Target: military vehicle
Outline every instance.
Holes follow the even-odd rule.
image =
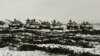
[[[84,23],[80,24],[80,30],[83,31],[92,31],[93,29],[93,25],[88,22],[82,22]]]
[[[0,31],[8,30],[9,28],[8,23],[7,25],[4,21],[0,21]]]
[[[9,27],[13,29],[18,29],[23,27],[23,23],[20,21],[16,19],[13,20],[15,21],[13,21],[6,19],[6,20],[10,22]]]
[[[15,32],[20,32],[21,30],[21,32],[25,30],[23,26],[25,25],[20,21],[16,19],[13,20],[15,21],[13,21],[6,19],[9,23],[8,26],[9,26],[9,30]]]
[[[38,22],[34,19],[31,20],[29,19],[26,20],[25,28],[28,29],[39,29],[40,23]]]
[[[51,30],[63,30],[62,23],[61,24],[58,20],[58,22],[55,20],[53,20],[51,26]]]
[[[72,31],[77,30],[79,29],[79,28],[78,24],[74,21],[70,20],[69,19],[69,23],[67,23],[67,29],[70,30],[74,30]]]
[[[47,21],[39,21],[41,22],[40,25],[40,29],[50,29],[50,23]]]

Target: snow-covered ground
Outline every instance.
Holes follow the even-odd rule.
[[[13,51],[9,50],[9,47],[3,47],[5,48],[0,48],[0,56],[67,56],[67,55],[53,54],[43,51],[38,51],[40,50],[36,51],[38,50],[34,51]],[[58,47],[65,48],[71,50],[75,50],[73,51],[77,53],[82,52],[89,52],[93,54],[99,54],[100,56],[100,45],[95,46],[95,48],[85,48],[74,46],[66,45],[52,44],[40,44],[36,46],[42,47],[44,47],[42,46],[53,48],[55,47],[58,48],[56,47],[60,48]]]
[[[10,48],[6,47],[3,47],[5,48],[0,48],[0,56],[68,56],[66,55],[55,54],[47,53],[49,52],[39,51],[41,50],[37,51],[38,50],[34,51],[12,51],[8,49]]]
[[[41,45],[41,44],[37,46],[44,47],[42,46],[49,47],[53,48],[56,47],[60,48],[58,47],[65,48],[71,50],[75,50],[73,51],[77,53],[80,52],[88,52],[93,54],[97,54],[100,55],[100,45],[98,45],[93,48],[84,48],[75,46],[65,45],[53,44],[43,44]]]

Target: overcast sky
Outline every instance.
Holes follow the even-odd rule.
[[[7,18],[12,20],[14,18],[21,19],[21,21],[23,21],[28,18],[36,18],[38,20],[45,20],[49,21],[55,19],[56,19],[64,23],[68,22],[69,19],[76,20],[74,21],[80,22],[88,20],[89,22],[93,23],[97,22],[100,23],[100,0],[0,0],[0,20],[5,20],[3,19]]]

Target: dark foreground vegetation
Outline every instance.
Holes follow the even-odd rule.
[[[68,49],[60,47],[53,47],[55,48],[48,47],[42,46],[44,47],[40,47],[36,45],[23,45],[19,47],[19,51],[26,51],[31,50],[29,51],[40,50],[45,51],[50,53],[59,54],[65,54],[69,56],[74,56],[72,55],[77,56],[100,56],[98,55],[87,52],[78,52],[78,53],[73,51],[73,50]]]

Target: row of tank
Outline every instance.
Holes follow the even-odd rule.
[[[15,29],[19,30],[24,29],[28,29],[33,30],[33,29],[37,30],[44,29],[49,29],[53,31],[54,30],[82,30],[80,31],[84,30],[82,31],[87,30],[89,31],[93,30],[93,25],[88,22],[84,22],[80,24],[78,24],[74,21],[70,20],[69,21],[67,24],[63,24],[60,22],[55,20],[51,21],[51,23],[47,21],[40,21],[42,20],[36,21],[36,19],[30,19],[32,20],[28,19],[27,19],[25,24],[20,21],[16,19],[13,20],[13,21],[6,19],[9,23],[2,21],[0,21],[0,30],[11,30]],[[66,27],[63,27],[63,25],[66,25]]]

